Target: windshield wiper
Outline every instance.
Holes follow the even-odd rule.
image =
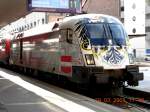
[[[107,43],[106,42],[105,46],[108,45],[109,45],[108,40],[106,32],[107,34],[107,32],[103,24],[104,34],[104,39],[105,39]]]
[[[108,26],[111,37],[113,46],[114,45],[117,45],[121,47],[121,41],[120,43],[119,39],[115,38],[109,25]]]

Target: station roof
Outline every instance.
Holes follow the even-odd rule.
[[[21,17],[25,16],[28,12],[29,13],[27,10],[27,0],[0,0],[0,28],[10,23],[11,22],[12,22],[20,18]]]

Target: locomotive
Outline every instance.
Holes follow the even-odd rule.
[[[4,40],[0,42],[0,47],[3,48],[3,53],[1,48],[0,51],[0,61],[6,64],[10,65],[14,65],[22,68],[26,71],[29,70],[38,71],[42,71],[55,74],[59,76],[63,76],[73,82],[80,84],[88,84],[92,82],[98,84],[107,84],[117,86],[115,87],[125,86],[125,81],[130,86],[137,86],[139,81],[143,79],[143,73],[139,73],[139,67],[133,63],[133,59],[131,54],[129,51],[130,48],[128,36],[122,24],[119,20],[114,17],[102,14],[83,14],[74,16],[66,17],[61,21],[57,21],[22,32],[19,33],[11,39],[1,39]]]

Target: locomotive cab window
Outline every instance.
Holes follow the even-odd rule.
[[[108,45],[108,38],[106,34],[106,31],[105,24],[99,23],[88,23],[87,25],[86,23],[87,33],[88,34],[90,38],[89,38],[91,42],[92,45]]]
[[[67,33],[66,40],[68,43],[72,44],[73,38],[73,30],[69,29],[67,29]]]
[[[109,33],[110,37],[112,37],[113,44],[116,45],[120,46],[125,45],[126,45],[126,39],[125,39],[127,36],[123,29],[121,25],[117,24],[109,24],[108,29],[109,27],[108,31],[109,29],[110,35]]]

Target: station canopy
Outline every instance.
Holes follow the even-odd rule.
[[[21,17],[22,17],[29,13],[27,9],[27,1],[25,0],[0,0],[0,28],[20,18]]]

